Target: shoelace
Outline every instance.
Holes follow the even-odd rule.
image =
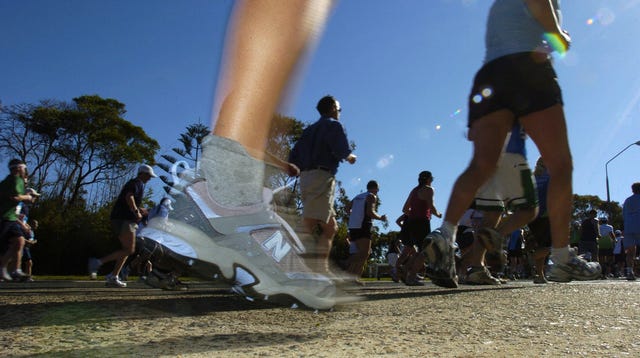
[[[297,185],[297,178],[293,183],[289,183],[272,190],[268,188],[263,188],[262,198],[265,205],[265,210],[269,213],[271,218],[277,221],[281,224],[292,240],[292,243],[300,253],[306,253],[306,248],[299,238],[295,231],[288,222],[281,217],[277,212],[285,212],[288,214],[294,214],[295,209],[292,209],[286,206],[278,206],[273,199],[275,195],[289,188],[291,192],[289,195],[293,196]],[[172,183],[170,193],[172,195],[179,195],[183,194],[183,190],[194,180],[198,178],[198,168],[191,168],[189,164],[183,160],[174,162],[169,171],[171,175]],[[290,198],[286,203],[290,203]]]

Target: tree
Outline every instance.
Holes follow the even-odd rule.
[[[96,95],[73,98],[73,103],[45,101],[36,106],[32,105],[23,105],[13,106],[2,114],[3,124],[10,124],[14,131],[13,136],[5,133],[0,138],[1,148],[7,154],[19,157],[35,168],[38,175],[36,181],[41,188],[48,187],[51,196],[61,198],[65,207],[87,199],[86,194],[93,188],[99,203],[104,202],[113,196],[123,178],[130,175],[130,169],[140,162],[154,163],[154,156],[159,147],[158,143],[146,135],[142,128],[134,125],[122,117],[126,113],[125,105],[113,99],[104,99]]]
[[[160,179],[166,184],[164,190],[170,195],[175,194],[173,187],[176,183],[177,176],[186,170],[191,170],[195,173],[197,172],[198,162],[203,150],[202,143],[206,136],[210,134],[211,130],[206,126],[200,123],[188,125],[185,132],[180,134],[179,141],[184,146],[181,148],[172,148],[172,151],[180,157],[166,154],[160,155],[166,162],[158,162],[158,166],[172,177],[164,175],[160,175]]]
[[[598,217],[602,217],[606,216],[608,219],[608,223],[615,228],[619,228],[623,227],[622,208],[618,202],[608,202],[601,200],[598,196],[592,195],[581,195],[573,194],[573,204],[572,221],[582,221],[587,217],[586,213],[592,209],[596,210],[598,213]]]

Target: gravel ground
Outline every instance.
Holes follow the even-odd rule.
[[[111,289],[96,281],[40,281],[25,284],[0,283],[0,356],[112,357],[117,356],[184,357],[238,356],[261,357],[349,357],[372,356],[486,357],[543,356],[640,357],[640,284],[619,279],[563,284],[534,285],[525,281],[515,281],[498,287],[482,286],[462,286],[456,290],[443,289],[429,284],[423,287],[410,287],[386,281],[372,282],[352,292],[363,300],[339,307],[329,312],[282,308],[244,300],[222,287],[207,283],[193,283],[189,291],[168,292],[134,283],[125,289]]]

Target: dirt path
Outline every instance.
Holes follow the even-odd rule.
[[[318,312],[280,308],[247,301],[211,284],[197,283],[187,292],[169,292],[134,284],[128,289],[107,289],[99,282],[38,282],[26,284],[0,283],[0,356],[59,356],[63,357],[166,356],[199,357],[222,356],[288,356],[340,357],[379,356],[534,357],[547,356],[640,357],[640,282],[608,280],[584,283],[537,285],[522,281],[512,282],[499,288],[464,286],[456,290],[441,289],[430,284],[424,287],[408,287],[390,282],[374,282],[355,292],[363,301],[336,308],[333,312]]]

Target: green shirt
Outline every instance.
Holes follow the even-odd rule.
[[[2,220],[9,221],[17,221],[18,217],[16,210],[18,202],[14,201],[12,198],[18,195],[24,195],[25,191],[23,178],[19,176],[9,174],[0,184],[0,213],[2,216]]]

